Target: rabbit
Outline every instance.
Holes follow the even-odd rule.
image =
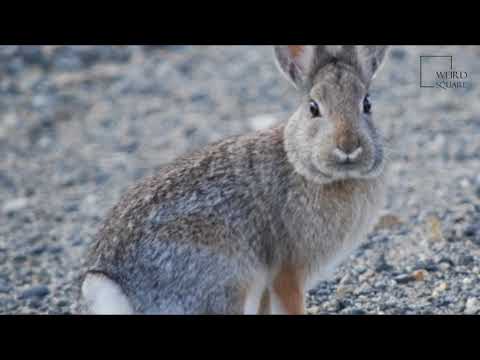
[[[130,188],[108,214],[86,258],[86,268],[82,275],[81,300],[87,314],[305,314],[306,292],[323,279],[367,236],[384,204],[386,185],[386,161],[382,137],[372,121],[372,111],[368,93],[371,82],[384,61],[388,46],[274,45],[273,53],[279,69],[300,93],[302,102],[288,121],[254,133],[230,138],[180,158],[160,169],[159,174],[147,178]]]

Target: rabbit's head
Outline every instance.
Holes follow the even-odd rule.
[[[350,178],[370,178],[378,176],[383,171],[384,155],[382,140],[372,121],[372,107],[368,95],[370,83],[385,58],[388,46],[358,46],[289,45],[275,47],[275,56],[279,67],[284,74],[303,95],[301,105],[289,120],[285,130],[285,144],[288,157],[298,172],[312,181],[323,183]]]

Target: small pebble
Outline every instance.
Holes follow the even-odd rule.
[[[444,282],[435,287],[432,293],[432,297],[437,297],[446,290],[447,290],[448,286],[447,283]]]
[[[3,213],[8,214],[6,215],[11,215],[15,213],[19,212],[23,210],[29,205],[29,201],[28,198],[18,198],[6,202],[3,206]]]
[[[18,298],[22,300],[24,299],[37,298],[42,298],[49,294],[51,292],[50,291],[47,286],[42,285],[38,285],[27,289],[21,292]]]
[[[63,247],[60,245],[52,245],[48,247],[48,252],[52,254],[56,254],[60,253],[64,251]]]
[[[404,284],[408,283],[412,281],[415,281],[415,277],[410,274],[402,274],[397,276],[393,279],[399,284]]]
[[[338,287],[336,291],[336,295],[341,298],[342,297],[344,297],[351,293],[353,290],[350,286],[346,286],[342,285]]]
[[[384,229],[391,229],[399,226],[404,224],[404,221],[394,214],[386,214],[382,216],[381,216],[376,225],[375,226],[375,231],[381,230]]]
[[[444,271],[450,270],[451,266],[449,263],[445,262],[443,262],[438,265],[439,270]]]
[[[382,254],[376,261],[374,265],[374,270],[377,272],[387,272],[392,270],[393,268],[394,267],[389,264],[388,264],[386,260],[384,255]]]
[[[429,259],[428,260],[420,261],[417,262],[414,268],[416,270],[421,270],[423,269],[429,272],[433,272],[438,271],[438,267],[433,260]]]
[[[22,263],[26,261],[27,261],[28,257],[26,255],[22,254],[18,254],[13,257],[13,261],[16,263]]]
[[[11,287],[5,285],[1,285],[0,283],[0,294],[7,294],[12,290]]]
[[[312,306],[308,308],[307,313],[310,314],[318,314],[320,312],[320,308],[317,306]]]
[[[345,314],[352,315],[364,315],[367,313],[363,310],[358,308],[355,308],[345,311]]]
[[[346,274],[346,275],[342,277],[339,283],[340,285],[351,284],[353,281],[352,275],[351,277],[350,274]]]
[[[467,226],[464,231],[464,236],[471,237],[475,236],[475,235],[478,231],[479,230],[477,225],[475,225],[471,224]]]
[[[477,232],[473,238],[471,239],[473,243],[479,246],[480,246],[480,232]]]
[[[66,300],[60,300],[55,304],[60,307],[69,306],[70,304],[70,302]]]
[[[430,238],[433,241],[443,241],[444,239],[443,233],[442,230],[442,224],[439,218],[435,216],[432,216],[427,219],[427,228],[429,232]]]
[[[474,261],[474,257],[470,255],[462,255],[458,257],[457,264],[461,266],[467,266],[473,263]]]
[[[37,256],[42,254],[43,253],[44,253],[47,248],[47,246],[43,244],[40,244],[34,247],[30,250],[30,254],[33,255]]]
[[[465,314],[472,315],[477,314],[480,310],[480,301],[476,298],[470,297],[472,298],[468,298],[465,305]]]
[[[372,278],[375,274],[372,270],[368,269],[362,274],[358,277],[359,282],[361,283],[368,280],[368,279]]]
[[[416,281],[424,281],[428,273],[427,271],[423,270],[417,270],[413,272],[413,276]]]
[[[41,301],[40,301],[37,299],[33,299],[29,301],[28,302],[28,307],[32,308],[33,309],[39,309],[42,305]]]

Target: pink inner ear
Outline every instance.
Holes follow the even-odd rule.
[[[288,45],[288,49],[291,60],[304,76],[307,71],[308,71],[313,55],[312,47],[304,45]]]
[[[291,56],[295,59],[299,57],[303,51],[304,50],[304,46],[300,45],[288,45],[289,51]]]

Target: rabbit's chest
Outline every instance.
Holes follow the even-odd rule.
[[[300,267],[304,267],[309,287],[313,286],[317,281],[331,273],[335,266],[350,254],[366,236],[373,225],[383,205],[383,188],[381,183],[373,183],[366,186],[351,187],[342,192],[338,189],[306,195],[297,196],[291,203],[292,208],[285,213],[285,220],[287,224],[289,237],[287,247],[288,256]]]

